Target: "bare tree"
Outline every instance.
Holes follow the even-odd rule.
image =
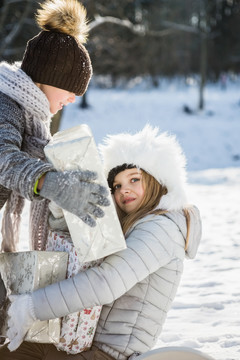
[[[164,20],[161,21],[160,24],[164,29],[160,30],[151,30],[144,24],[136,24],[132,23],[129,19],[121,19],[110,16],[104,16],[96,15],[94,19],[90,24],[90,32],[102,25],[108,23],[114,24],[114,25],[128,28],[131,31],[136,35],[144,37],[164,37],[174,34],[172,33],[185,32],[197,36],[200,41],[200,57],[199,72],[200,76],[199,91],[199,96],[198,109],[201,110],[204,108],[204,89],[206,81],[207,63],[207,36],[206,29],[202,27],[202,22],[199,14],[199,22],[198,27],[193,26]],[[198,12],[202,17],[203,10]]]
[[[37,6],[37,2],[33,0],[2,0],[0,8],[0,59],[5,60],[19,60],[22,56],[27,40],[36,33],[37,27],[33,18],[33,13]]]
[[[212,25],[215,15],[216,9],[219,11],[228,5],[228,11],[233,6],[237,7],[237,0],[226,1],[222,0],[186,0],[182,2],[177,1],[165,2],[158,2],[154,0],[122,0],[119,4],[119,0],[81,0],[87,8],[90,19],[89,25],[90,35],[88,46],[94,66],[95,72],[102,74],[111,74],[113,80],[123,75],[128,78],[138,75],[150,75],[154,83],[161,73],[168,76],[178,73],[182,75],[191,72],[200,73],[198,110],[204,109],[204,91],[207,75],[209,45],[215,36],[220,36],[213,33]],[[34,13],[38,5],[38,0],[1,0],[0,5],[0,60],[19,60],[22,56],[27,40],[32,37],[39,31],[34,20]],[[86,95],[82,100],[82,106],[87,107]]]

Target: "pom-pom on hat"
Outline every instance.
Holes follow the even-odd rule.
[[[92,67],[90,58],[88,52],[83,44],[86,40],[88,32],[88,28],[86,18],[86,9],[76,0],[47,0],[41,4],[41,9],[38,10],[36,18],[38,24],[42,30],[37,36],[28,41],[26,49],[23,58],[21,68],[34,82],[49,85],[66,90],[75,94],[81,96],[85,93],[92,75]]]
[[[126,164],[132,165],[142,169],[154,177],[159,183],[167,188],[168,193],[162,197],[158,208],[166,210],[176,210],[184,208],[187,204],[185,191],[186,177],[186,159],[175,137],[165,133],[159,133],[159,128],[153,128],[147,124],[141,131],[134,134],[125,133],[107,136],[104,141],[99,147],[100,152],[103,158],[105,174],[107,178],[110,171],[123,165],[126,170]]]

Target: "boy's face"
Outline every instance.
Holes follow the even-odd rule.
[[[69,92],[69,91],[54,87],[49,85],[43,84],[37,84],[39,88],[43,91],[47,98],[49,102],[50,106],[50,113],[55,114],[65,106],[69,104],[70,103],[74,103],[76,98],[74,93]]]
[[[143,199],[144,195],[144,189],[141,170],[135,168],[127,169],[117,174],[115,177],[113,184],[114,197],[117,204],[121,210],[128,214],[136,210],[139,206]]]

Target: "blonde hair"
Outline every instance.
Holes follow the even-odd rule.
[[[124,235],[134,223],[148,214],[153,214],[160,215],[165,214],[169,211],[160,209],[154,210],[158,205],[163,195],[167,195],[167,188],[159,183],[153,176],[141,169],[142,173],[142,177],[143,187],[145,191],[144,196],[136,211],[127,214],[120,209],[117,204],[117,211]],[[188,210],[184,209],[183,211],[186,218],[187,228],[187,232],[185,250],[187,249],[189,239],[190,227],[190,216]]]

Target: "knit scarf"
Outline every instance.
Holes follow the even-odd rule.
[[[18,63],[11,65],[2,62],[0,75],[1,87],[1,91],[20,104],[24,112],[25,120],[25,128],[21,150],[24,151],[34,158],[45,160],[45,156],[43,150],[51,138],[50,129],[50,124],[51,116],[48,99],[45,95],[20,68]],[[2,251],[16,251],[19,240],[19,233],[21,216],[24,205],[24,199],[19,193],[12,191],[6,203],[2,223]],[[29,224],[30,244],[30,249],[39,250],[44,249],[46,243],[48,228],[47,224],[49,212],[48,207],[49,200],[40,198],[31,202],[30,209],[30,220]]]

